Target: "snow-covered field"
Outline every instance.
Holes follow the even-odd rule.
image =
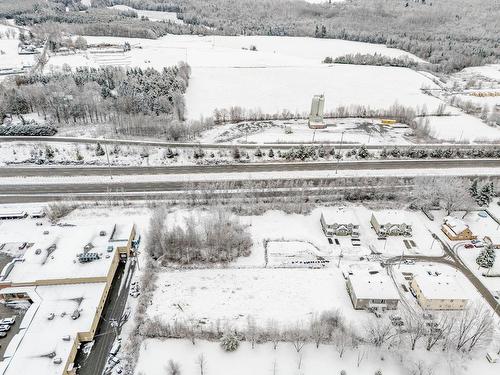
[[[252,318],[259,327],[264,327],[273,319],[282,327],[290,327],[299,322],[306,326],[314,316],[330,310],[339,309],[342,313],[360,321],[368,318],[370,314],[362,311],[353,313],[351,302],[345,288],[345,281],[338,268],[312,269],[288,269],[238,268],[236,269],[171,271],[160,273],[157,283],[158,287],[153,296],[152,303],[148,308],[147,313],[150,318],[157,317],[166,323],[177,321],[188,321],[203,322],[205,328],[214,328],[219,322],[222,327],[245,329]]]
[[[150,11],[152,10],[137,10],[132,8],[125,5],[115,5],[109,8],[124,11],[132,11],[136,12],[139,18],[143,17],[147,17],[151,21],[167,21],[177,23],[183,23],[183,21],[178,19],[176,13],[174,12]]]
[[[385,375],[397,375],[418,374],[418,363],[423,359],[421,370],[432,369],[431,372],[425,372],[421,374],[463,375],[477,372],[486,375],[495,375],[498,370],[498,364],[490,364],[483,358],[467,361],[457,355],[438,352],[416,351],[411,353],[401,349],[393,349],[389,351],[371,351],[367,348],[362,347],[358,350],[348,350],[341,359],[333,345],[321,345],[318,349],[312,344],[305,345],[299,356],[291,344],[280,343],[277,349],[273,350],[272,344],[258,344],[253,350],[249,343],[242,343],[237,351],[232,353],[224,352],[218,343],[198,341],[194,347],[188,340],[161,340],[149,339],[144,341],[141,347],[139,361],[135,374],[163,375],[170,359],[180,364],[182,374],[199,374],[199,356],[203,354],[205,361],[205,373],[225,375],[236,373],[243,375],[287,374],[294,375],[324,375],[339,374],[343,369],[348,374],[370,375],[379,370]],[[363,353],[361,363],[357,365],[359,353]],[[299,357],[301,357],[299,369]]]
[[[155,40],[134,38],[104,37],[85,36],[89,44],[96,44],[105,42],[113,44],[122,44],[127,40],[133,47],[130,53],[132,66],[151,67],[158,69],[175,64],[180,61],[187,61],[193,69],[204,67],[291,67],[322,66],[321,61],[327,56],[336,57],[352,53],[377,53],[391,57],[406,56],[418,60],[415,56],[401,50],[388,48],[383,45],[365,43],[331,39],[321,39],[302,37],[246,36],[204,36],[182,35],[168,35]],[[48,65],[61,66],[66,63],[72,66],[97,66],[84,53],[72,56],[52,56]],[[250,46],[256,46],[257,51],[249,50]]]
[[[18,55],[18,46],[19,42],[18,37],[18,31],[16,28],[1,24],[0,25],[0,35],[3,37],[0,37],[0,69],[5,68],[20,68],[26,65],[31,66],[34,61],[34,55]],[[8,30],[15,32],[15,37],[6,38],[5,32]],[[4,76],[0,76],[1,80]]]
[[[500,127],[487,125],[478,118],[461,112],[458,116],[430,116],[429,119],[430,135],[438,139],[441,139],[447,141],[455,141],[461,143],[478,142],[487,143],[500,141]]]
[[[424,85],[435,86],[429,79],[409,69],[401,68],[348,65],[335,64],[326,66],[305,67],[227,68],[203,68],[193,69],[192,76],[186,97],[188,117],[196,119],[213,115],[214,108],[222,109],[237,106],[252,110],[260,110],[264,113],[279,113],[286,109],[294,113],[307,112],[310,108],[311,99],[315,94],[322,93],[326,96],[325,111],[333,110],[339,106],[362,105],[375,109],[385,109],[396,103],[414,108],[426,106],[429,111],[435,111],[441,101],[433,97],[423,94],[419,89]]]

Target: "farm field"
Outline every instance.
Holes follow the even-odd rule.
[[[403,68],[348,65],[333,64],[328,66],[306,67],[271,67],[259,69],[253,68],[203,68],[193,69],[191,81],[186,96],[188,117],[194,119],[211,116],[216,108],[220,109],[238,106],[251,110],[260,110],[264,113],[279,113],[285,110],[302,114],[308,111],[310,106],[310,97],[321,92],[325,95],[325,111],[329,111],[341,106],[361,105],[376,109],[388,108],[396,103],[414,108],[426,106],[429,112],[434,112],[442,101],[422,93],[419,89],[424,85],[434,85],[431,80],[409,69]]]
[[[151,10],[137,10],[127,6],[123,5],[115,5],[108,8],[124,11],[133,11],[137,13],[138,17],[147,17],[151,21],[167,21],[177,23],[183,23],[183,21],[178,19],[175,12],[149,11]]]

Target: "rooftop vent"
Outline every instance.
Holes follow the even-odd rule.
[[[85,263],[92,262],[92,261],[100,259],[100,257],[98,253],[80,253],[82,254],[78,254],[78,259],[80,263]]]

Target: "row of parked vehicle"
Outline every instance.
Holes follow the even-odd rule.
[[[16,318],[17,317],[14,316],[6,318],[0,320],[0,338],[6,337],[7,336],[7,332],[10,330],[12,325],[15,324]]]
[[[485,245],[483,241],[479,240],[475,239],[477,240],[473,240],[469,243],[467,243],[463,246],[467,249],[478,248],[483,248]]]

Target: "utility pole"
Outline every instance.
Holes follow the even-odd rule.
[[[341,152],[340,150],[342,150],[343,138],[345,130],[341,134],[341,138],[339,153],[337,157],[337,160],[335,174],[339,173],[338,172],[338,169],[341,156],[340,152]]]
[[[111,167],[110,162],[108,150],[107,145],[104,141],[104,145],[107,158],[108,169],[111,181],[113,179]]]

